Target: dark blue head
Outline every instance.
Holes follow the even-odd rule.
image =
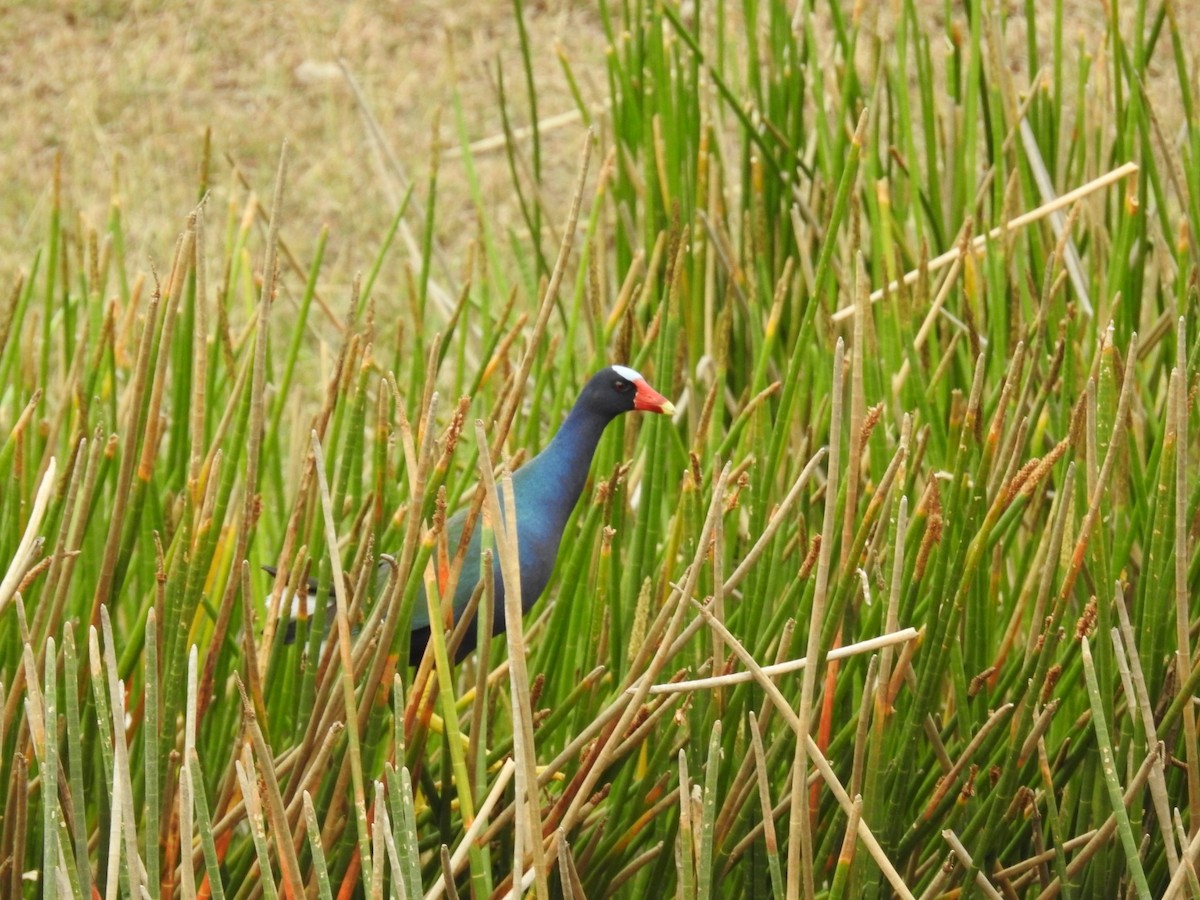
[[[641,374],[625,366],[615,365],[606,368],[594,375],[584,387],[576,404],[576,408],[609,420],[624,412],[636,410],[672,415],[675,411],[674,405],[650,386]]]

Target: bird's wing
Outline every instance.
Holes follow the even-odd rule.
[[[453,601],[453,607],[457,616],[465,608],[480,577],[480,558],[481,528],[477,525],[471,537]],[[451,516],[446,525],[448,553],[451,560],[456,551],[466,519],[467,509],[463,509]],[[419,587],[412,614],[411,630],[428,629],[430,622],[423,587]],[[387,562],[380,561],[375,586],[376,598],[385,587],[391,570]],[[310,577],[307,584],[308,593],[311,597],[317,591],[317,578]],[[449,573],[442,564],[436,564],[439,581],[444,582]],[[277,571],[275,566],[262,566],[264,570],[274,577]],[[329,597],[333,596],[332,586]]]
[[[480,555],[481,529],[478,521],[469,542],[462,570],[457,584],[453,601],[453,607],[457,616],[466,606],[480,577]],[[439,582],[444,584],[449,575],[448,566],[456,551],[462,534],[468,510],[464,508],[449,518],[446,523],[447,551],[449,559],[434,564]],[[413,610],[411,624],[412,630],[429,627],[430,623],[423,588],[421,588]]]

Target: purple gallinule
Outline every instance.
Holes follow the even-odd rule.
[[[565,526],[583,491],[595,450],[606,426],[620,414],[634,410],[673,415],[674,405],[651,387],[640,373],[619,364],[601,370],[588,381],[560,428],[545,449],[513,474],[520,570],[522,611],[527,613],[545,589],[553,569]],[[471,536],[452,604],[456,621],[466,607],[480,576],[481,529],[476,528]],[[415,663],[423,654],[431,633],[427,605],[422,595],[415,602],[411,623],[410,660]],[[504,585],[498,560],[494,567],[495,595],[493,634],[505,631]],[[465,508],[446,521],[447,540],[452,553],[459,543],[466,515]],[[460,661],[476,646],[476,628],[468,627],[455,657]],[[381,578],[386,579],[387,569],[381,565]],[[294,632],[294,623],[289,624],[288,635]]]

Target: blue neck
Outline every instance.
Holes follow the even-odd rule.
[[[577,503],[586,483],[594,453],[602,433],[613,417],[582,408],[578,403],[571,411],[554,437],[544,450],[519,471],[528,493],[538,495],[547,520],[542,524],[562,529]]]

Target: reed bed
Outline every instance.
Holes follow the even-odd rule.
[[[470,252],[448,266],[435,241],[440,161],[403,198],[374,260],[343,297],[323,288],[324,235],[308,261],[291,255],[287,146],[273,185],[235,185],[224,210],[205,191],[221,173],[219,147],[191,147],[202,173],[167,269],[142,272],[126,258],[120,202],[102,228],[81,227],[55,179],[43,244],[0,300],[0,891],[8,897],[683,897],[1200,897],[1200,767],[1196,724],[1198,587],[1196,414],[1200,121],[1193,106],[1197,59],[1172,0],[1111,9],[1102,55],[1071,47],[1060,0],[1045,47],[1031,28],[1016,59],[1004,37],[1036,9],[969,0],[935,27],[915,0],[874,13],[862,5],[607,2],[601,7],[609,48],[603,61],[559,58],[579,110],[546,126],[579,128],[578,178],[571,196],[543,191],[541,132],[513,124],[540,118],[529,43],[496,85],[520,221],[503,227],[472,178],[476,145],[460,128],[455,156],[476,198]],[[436,630],[424,659],[408,659],[407,625],[418,602],[436,616],[462,561],[442,529],[449,511],[468,506],[489,547],[483,570],[512,573],[518,551],[499,511],[511,500],[508,474],[548,441],[588,374],[613,361],[638,367],[679,409],[673,420],[623,417],[605,435],[545,597],[522,624],[454,667],[460,629]],[[1183,110],[1160,109],[1141,77],[1153,59],[1176,67]],[[285,641],[291,598],[309,576],[337,602],[314,604]],[[603,105],[586,103],[578,71],[588,65],[608,78]],[[399,284],[378,278],[387,256],[403,260]],[[487,628],[490,587],[477,596]]]

